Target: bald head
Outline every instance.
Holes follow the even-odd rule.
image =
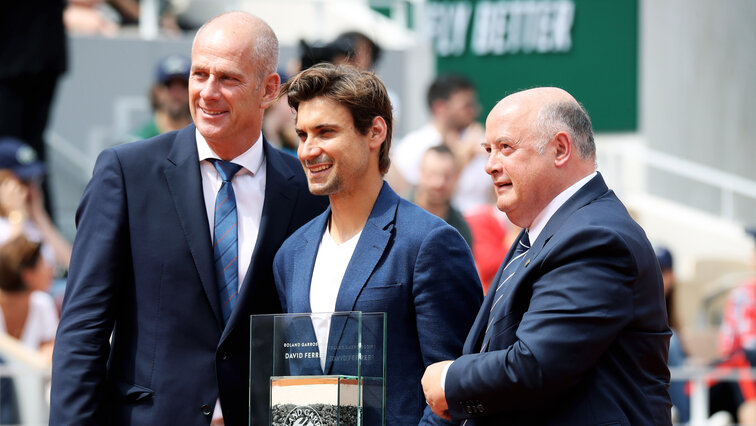
[[[528,123],[532,123],[534,131],[540,135],[538,150],[542,153],[550,139],[560,131],[568,133],[579,157],[585,160],[595,160],[595,144],[590,119],[582,106],[573,96],[563,89],[555,87],[538,87],[517,92],[502,99],[491,111],[491,115],[517,111]]]
[[[552,103],[571,102],[577,104],[577,101],[567,92],[561,88],[551,87],[538,87],[517,92],[508,96],[501,100],[497,106],[505,107],[513,105],[519,105],[519,107],[537,110],[542,106]]]
[[[270,26],[261,19],[247,12],[234,11],[221,14],[209,20],[197,31],[193,43],[193,52],[198,44],[223,44],[228,45],[230,41],[238,52],[239,57],[252,62],[257,70],[258,81],[269,74],[276,72],[279,46],[277,38]]]

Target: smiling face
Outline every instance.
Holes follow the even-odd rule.
[[[264,109],[271,104],[278,90],[280,80],[275,73],[265,75],[253,53],[254,38],[257,30],[244,21],[234,21],[230,17],[213,20],[198,34],[192,49],[192,62],[189,86],[190,110],[195,125],[213,150],[223,158],[223,151],[233,152],[237,155],[249,148],[259,137]]]
[[[382,176],[378,169],[378,150],[381,143],[376,143],[369,129],[367,135],[360,134],[355,128],[351,113],[347,108],[332,100],[325,97],[317,97],[313,99],[301,102],[298,107],[296,129],[300,141],[297,153],[302,164],[308,181],[310,192],[316,195],[347,196],[361,190],[371,176]]]
[[[527,105],[507,103],[505,99],[491,111],[486,122],[486,141],[483,145],[489,156],[484,170],[492,177],[497,197],[497,207],[508,215],[509,220],[518,226],[525,228],[529,227],[535,217],[555,197],[553,181],[558,179],[551,150],[546,149],[544,153],[538,153],[538,143],[544,138],[534,128],[533,124],[537,116],[538,110]]]

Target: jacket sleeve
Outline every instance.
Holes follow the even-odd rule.
[[[52,373],[50,419],[50,425],[82,425],[103,423],[104,402],[108,396],[106,385],[106,369],[110,348],[109,340],[114,326],[116,297],[120,284],[130,279],[131,274],[126,195],[121,167],[116,151],[106,150],[101,154],[96,163],[91,181],[86,188],[76,215],[77,233],[74,244],[63,308],[55,342]]]
[[[482,289],[470,250],[463,238],[456,230],[449,226],[439,226],[430,232],[423,241],[416,262],[413,277],[413,294],[415,303],[417,330],[424,366],[440,361],[454,359],[461,355],[465,339],[476,317],[482,301]],[[420,424],[451,424],[432,413],[430,407],[426,407]]]

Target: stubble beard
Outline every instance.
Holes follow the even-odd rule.
[[[340,176],[334,176],[333,179],[330,179],[321,185],[316,184],[311,182],[308,183],[310,192],[314,195],[329,196],[337,193],[341,190],[342,186],[342,180]]]

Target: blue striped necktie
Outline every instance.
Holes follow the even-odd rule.
[[[238,292],[238,225],[236,201],[231,181],[234,175],[243,167],[230,162],[219,160],[211,160],[222,179],[222,183],[216,197],[214,217],[214,233],[213,244],[215,268],[224,324],[228,323]]]
[[[518,270],[522,260],[530,247],[529,235],[526,229],[523,235],[516,245],[514,254],[502,272],[502,281],[495,290],[494,299],[489,314],[489,318],[481,350],[483,353],[487,348],[488,344],[491,337],[488,332],[495,319],[494,310],[499,304],[501,299],[504,295],[504,289],[506,285]]]

